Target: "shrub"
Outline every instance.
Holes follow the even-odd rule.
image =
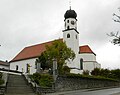
[[[45,87],[51,87],[53,82],[53,77],[50,75],[46,74],[34,73],[33,76],[32,74],[30,78],[34,81],[40,86]]]
[[[4,84],[4,80],[0,79],[0,85]]]
[[[41,75],[38,73],[35,73],[29,77],[33,80],[31,81],[35,81],[38,85],[39,83],[39,79],[40,81]]]
[[[88,70],[84,70],[83,73],[83,75],[89,75],[89,71]]]
[[[114,81],[118,81],[118,80],[110,78],[108,78],[100,76],[93,76],[87,75],[75,74],[68,74],[64,77],[73,78],[77,78],[88,79],[92,79],[103,80]]]
[[[63,69],[63,74],[69,74],[70,72],[70,68],[68,66],[64,66]]]
[[[53,82],[53,77],[50,75],[45,74],[41,75],[41,77],[39,81],[39,85],[43,87],[51,87]]]
[[[96,69],[92,70],[91,75],[98,76],[100,75],[100,69],[98,68],[94,68]]]

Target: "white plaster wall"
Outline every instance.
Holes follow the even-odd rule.
[[[96,56],[92,53],[82,53],[84,54],[79,54],[79,58],[83,58],[84,61],[96,61]]]
[[[91,72],[93,70],[95,69],[93,68],[101,68],[100,64],[96,62],[85,62],[83,63],[84,65],[84,70],[89,70]]]
[[[13,62],[10,63],[10,70],[16,70],[16,65],[18,65],[18,71],[20,71],[24,73],[25,74],[26,73],[27,65],[28,63],[31,67],[30,68],[30,74],[32,74],[36,72],[35,65],[36,58],[34,58],[30,59],[24,60]],[[23,72],[22,70],[23,68]]]
[[[3,69],[4,68],[5,69],[9,69],[9,66],[1,65],[0,64],[0,68]]]
[[[79,54],[79,59],[81,59],[82,57],[83,61],[83,70],[89,70],[91,72],[93,70],[95,69],[93,68],[101,68],[101,66],[96,60],[96,56],[94,54],[90,53],[86,53],[82,54]],[[79,62],[80,62],[80,61],[79,60]]]
[[[84,70],[87,70],[91,72],[95,67],[95,62],[83,62],[83,66]]]
[[[74,30],[67,30],[69,31],[64,31],[63,34],[63,39],[66,43],[67,46],[72,49],[75,53],[76,54],[78,54],[79,50],[79,37],[78,33]],[[70,38],[67,38],[67,34],[70,34]],[[76,40],[76,36],[77,34],[77,38]]]
[[[71,69],[70,73],[74,73],[78,74],[79,72],[80,65],[78,55],[76,55],[76,58],[72,61],[73,60],[67,61],[65,62],[67,62],[67,66],[71,68],[77,68],[75,69]]]

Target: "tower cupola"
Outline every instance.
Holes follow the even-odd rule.
[[[64,16],[65,20],[64,19],[65,23],[65,30],[73,29],[77,30],[77,21],[76,16],[77,18],[77,14],[73,9],[72,11],[70,6],[70,9],[65,12]]]
[[[73,18],[76,19],[77,15],[77,14],[73,9],[72,11],[70,7],[69,11],[68,9],[64,15],[65,19],[69,18]]]

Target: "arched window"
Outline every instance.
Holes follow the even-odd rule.
[[[69,20],[67,20],[67,23],[69,23]]]
[[[35,69],[37,69],[38,65],[37,67],[38,63],[36,61],[35,64]]]
[[[81,57],[80,62],[80,69],[83,70],[83,59]]]
[[[67,25],[67,29],[70,29],[69,25],[68,27]]]
[[[77,40],[77,36],[76,34],[76,38]]]
[[[16,72],[18,69],[18,65],[16,65]]]
[[[70,38],[70,34],[67,34],[67,38]]]

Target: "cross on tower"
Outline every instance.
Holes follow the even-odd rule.
[[[69,1],[70,11],[71,9],[71,0],[69,0]]]

